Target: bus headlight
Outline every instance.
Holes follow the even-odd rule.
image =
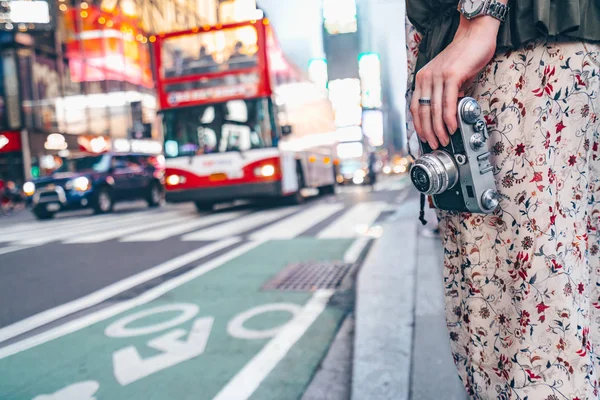
[[[255,176],[260,177],[272,177],[275,173],[275,168],[272,164],[267,164],[260,167],[257,167],[254,171]]]
[[[73,186],[75,190],[80,192],[84,192],[90,189],[91,185],[89,179],[85,177],[79,177],[73,180]]]
[[[26,182],[23,186],[23,192],[28,196],[32,196],[35,192],[35,184],[32,182]]]

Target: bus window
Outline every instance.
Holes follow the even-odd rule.
[[[161,74],[163,78],[171,78],[192,75],[197,75],[229,70],[236,70],[257,67],[258,34],[253,26],[239,27],[210,32],[203,32],[169,38],[165,39],[161,51],[161,55],[163,64]]]

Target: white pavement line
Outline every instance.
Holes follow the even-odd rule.
[[[182,239],[185,241],[206,240],[216,240],[221,238],[234,236],[277,219],[282,218],[297,210],[296,206],[291,208],[279,209],[264,211],[260,211],[224,224],[221,224],[217,226],[185,235]]]
[[[105,214],[103,215],[89,215],[65,218],[66,219],[55,219],[23,223],[1,228],[0,231],[0,237],[10,233],[15,233],[27,231],[31,232],[40,230],[55,229],[59,227],[72,226],[77,226],[82,223],[91,222],[97,222],[115,217],[115,214]]]
[[[133,299],[118,303],[114,305],[69,322],[65,324],[42,333],[7,346],[0,349],[0,360],[10,356],[37,346],[87,327],[96,323],[107,319],[156,299],[168,292],[188,282],[213,270],[251,250],[264,242],[261,241],[247,243],[236,248],[197,267],[190,271],[172,279],[145,292]]]
[[[13,242],[21,240],[26,240],[44,237],[49,237],[59,233],[63,233],[85,229],[89,227],[96,226],[126,219],[140,219],[142,214],[136,214],[134,215],[130,215],[118,217],[114,215],[106,215],[89,218],[73,220],[64,224],[57,221],[51,225],[47,225],[42,229],[37,229],[9,234],[0,235],[0,242]],[[145,218],[147,218],[152,214],[145,214]]]
[[[16,245],[12,245],[14,246],[9,246],[1,248],[0,249],[0,255],[7,254],[13,252],[23,250],[29,248],[33,246],[26,246]]]
[[[334,292],[333,290],[317,290],[312,297],[295,318],[291,321],[251,360],[227,384],[212,400],[248,400],[263,381],[284,357],[293,346],[305,333],[326,307],[327,303]]]
[[[299,213],[253,233],[250,237],[255,240],[291,239],[295,237],[313,226],[344,208],[343,204],[324,204],[311,207]]]
[[[103,288],[78,299],[48,310],[42,312],[10,325],[0,329],[0,343],[51,322],[98,304],[108,299],[129,289],[180,268],[196,260],[204,257],[240,242],[240,239],[228,239],[210,244],[201,248],[177,257],[137,274]]]
[[[377,218],[383,210],[387,207],[387,203],[383,202],[368,202],[358,204],[354,206],[329,226],[318,234],[317,238],[342,238],[357,237],[366,233],[371,225]]]
[[[40,236],[34,235],[28,235],[20,236],[21,240],[15,242],[16,244],[31,245],[41,245],[66,239],[73,237],[79,237],[91,233],[106,231],[108,229],[112,229],[127,225],[135,224],[139,221],[148,220],[155,220],[156,216],[151,214],[124,216],[120,218],[115,217],[112,219],[90,222],[84,222],[73,228],[71,227],[66,228],[54,229]]]
[[[121,239],[121,242],[147,242],[164,240],[172,236],[181,234],[203,227],[238,217],[243,214],[239,212],[228,212],[226,213],[214,214],[206,216],[197,217],[192,221],[163,228],[159,230],[153,230],[140,233]]]
[[[357,262],[360,256],[370,241],[371,237],[364,236],[355,240],[352,244],[346,251],[344,254],[344,263],[353,263]]]
[[[61,220],[38,221],[30,223],[24,223],[5,228],[0,229],[0,242],[13,241],[12,235],[18,234],[19,239],[30,237],[36,234],[40,234],[59,230],[66,230],[88,224],[95,224],[110,220],[115,220],[128,217],[133,217],[141,215],[152,215],[162,213],[154,210],[144,210],[146,211],[122,215],[112,214],[83,216]]]
[[[147,223],[137,222],[132,226],[131,224],[122,228],[121,227],[102,232],[103,231],[96,232],[66,240],[64,243],[69,244],[94,243],[98,243],[117,238],[147,229],[154,229],[159,228],[165,225],[174,225],[189,219],[189,216],[176,217],[168,216],[157,221],[154,219],[150,219]]]

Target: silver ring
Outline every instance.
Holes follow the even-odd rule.
[[[419,98],[418,102],[419,102],[420,105],[427,105],[427,106],[431,105],[431,99],[427,97],[422,97],[424,98]]]

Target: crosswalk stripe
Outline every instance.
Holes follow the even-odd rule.
[[[160,220],[152,219],[148,220],[147,223],[140,222],[132,226],[128,224],[124,227],[103,232],[96,232],[86,235],[72,238],[64,241],[63,243],[70,244],[93,243],[98,243],[117,238],[130,234],[136,233],[148,229],[156,229],[166,225],[177,224],[186,220],[189,220],[189,216],[184,216],[180,217],[175,217],[161,218]]]
[[[77,227],[84,223],[95,223],[122,217],[116,214],[105,214],[103,215],[91,215],[71,217],[64,219],[54,220],[38,221],[26,223],[21,223],[0,229],[0,241],[11,241],[5,238],[11,235],[37,232],[41,233],[60,228],[68,229],[72,227]],[[142,213],[130,213],[126,215],[139,215]],[[148,215],[151,212],[147,211],[142,214]]]
[[[51,223],[44,222],[44,227],[36,229],[37,228],[11,233],[7,233],[0,235],[0,242],[11,242],[46,236],[51,236],[59,232],[69,232],[73,230],[78,230],[83,227],[100,225],[116,221],[121,221],[125,219],[134,219],[147,218],[153,214],[145,213],[135,213],[137,214],[119,215],[111,214],[93,217],[91,218],[78,218],[67,221],[51,221]]]
[[[254,213],[214,227],[201,230],[182,236],[184,241],[216,240],[237,235],[277,219],[282,218],[294,212],[298,209],[294,207],[295,208],[277,209]]]
[[[159,230],[152,230],[145,232],[143,232],[121,239],[121,242],[147,242],[164,240],[170,237],[182,234],[193,230],[211,225],[220,222],[229,220],[240,216],[243,213],[237,212],[227,212],[200,217],[194,221],[163,228]]]
[[[17,251],[26,249],[30,247],[31,246],[12,245],[13,246],[8,246],[0,248],[0,255],[2,255]]]
[[[331,216],[344,208],[344,204],[324,204],[311,207],[297,214],[282,220],[259,231],[250,236],[254,240],[290,239],[295,237],[320,222]]]
[[[356,237],[367,231],[369,226],[375,221],[385,207],[387,207],[387,203],[383,202],[369,202],[355,205],[329,226],[317,235],[318,238],[343,238]]]
[[[142,215],[130,215],[117,218],[107,219],[100,221],[89,222],[81,224],[77,227],[73,228],[62,228],[51,230],[44,234],[40,235],[30,234],[32,235],[22,235],[16,243],[24,245],[41,245],[95,232],[100,232],[126,225],[129,225],[152,218],[154,221],[158,216]],[[176,214],[172,213],[164,213],[166,214],[162,219]]]

